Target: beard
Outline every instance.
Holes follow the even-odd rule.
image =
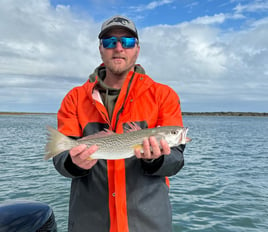
[[[103,59],[103,61],[105,64],[107,72],[110,73],[115,76],[123,76],[127,75],[129,71],[133,69],[138,56],[138,50],[131,58],[123,56],[119,54],[113,54],[113,57],[118,57],[118,59],[114,58],[115,59],[106,59],[108,60]],[[104,58],[103,56],[102,58]]]
[[[125,75],[131,70],[134,65],[128,68],[112,67],[106,66],[108,67],[106,67],[109,72],[116,76],[121,76]]]

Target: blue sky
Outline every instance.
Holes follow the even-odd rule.
[[[101,63],[98,48],[97,36],[103,21],[115,14],[122,14],[134,20],[139,31],[140,38],[141,52],[137,62],[141,64],[152,78],[159,82],[170,85],[180,95],[183,111],[188,112],[221,111],[268,112],[268,0],[204,0],[200,1],[188,0],[125,1],[118,0],[1,0],[0,7],[0,111],[35,112],[57,112],[63,97],[72,87],[83,84],[93,69]]]

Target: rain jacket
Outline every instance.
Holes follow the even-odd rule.
[[[135,157],[119,160],[98,160],[97,164],[89,170],[82,169],[73,164],[68,150],[53,158],[55,167],[63,176],[72,178],[69,207],[69,219],[68,230],[78,232],[88,231],[93,232],[172,232],[172,224],[171,207],[169,199],[169,185],[168,176],[174,175],[183,167],[184,161],[183,154],[184,146],[179,146],[171,149],[171,155],[163,156],[151,163]],[[105,67],[102,65],[97,68],[88,81],[81,86],[73,88],[65,97],[58,112],[58,130],[69,137],[80,138],[101,131],[105,128],[112,130],[118,133],[123,133],[125,126],[128,122],[135,122],[142,128],[151,128],[159,126],[175,125],[183,126],[180,105],[179,97],[170,87],[156,82],[146,75],[140,66],[136,66],[135,72],[131,71],[127,76],[116,102],[111,120],[109,119],[107,111],[103,104],[96,88],[100,74],[105,71]]]

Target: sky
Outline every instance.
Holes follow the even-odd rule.
[[[86,82],[88,77],[101,62],[98,47],[99,42],[97,38],[102,22],[114,15],[125,15],[134,21],[138,29],[141,49],[137,62],[145,68],[147,74],[156,81],[171,86],[180,96],[182,112],[217,112],[221,111],[250,112],[268,112],[268,0],[157,0],[153,1],[137,0],[36,0],[0,0],[0,111],[17,112],[42,112],[57,113],[62,100],[69,90]]]

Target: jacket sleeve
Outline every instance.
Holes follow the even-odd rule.
[[[78,138],[82,137],[82,133],[79,124],[77,116],[77,93],[75,88],[67,94],[63,100],[60,108],[57,115],[58,123],[58,130],[62,133],[73,138]],[[80,168],[74,164],[73,164],[69,154],[68,149],[53,158],[53,162],[56,169],[60,174],[66,177],[73,178],[82,176],[87,175],[89,171]]]
[[[53,158],[53,163],[57,171],[62,175],[66,177],[72,178],[81,177],[89,174],[90,170],[85,170],[80,168],[74,164],[73,163],[69,154],[69,151],[66,151],[58,155]]]
[[[183,126],[183,124],[180,104],[180,100],[177,94],[172,89],[167,86],[163,86],[164,89],[161,89],[161,93],[160,90],[157,95],[159,104],[159,110],[157,126],[171,126],[169,125],[178,126]],[[164,176],[171,176],[177,174],[184,165],[184,159],[183,152],[185,148],[185,145],[179,145],[179,146],[171,148],[171,153],[168,155],[164,155],[150,163],[146,163],[146,162],[142,160],[142,166],[144,170],[145,174],[149,175]]]

